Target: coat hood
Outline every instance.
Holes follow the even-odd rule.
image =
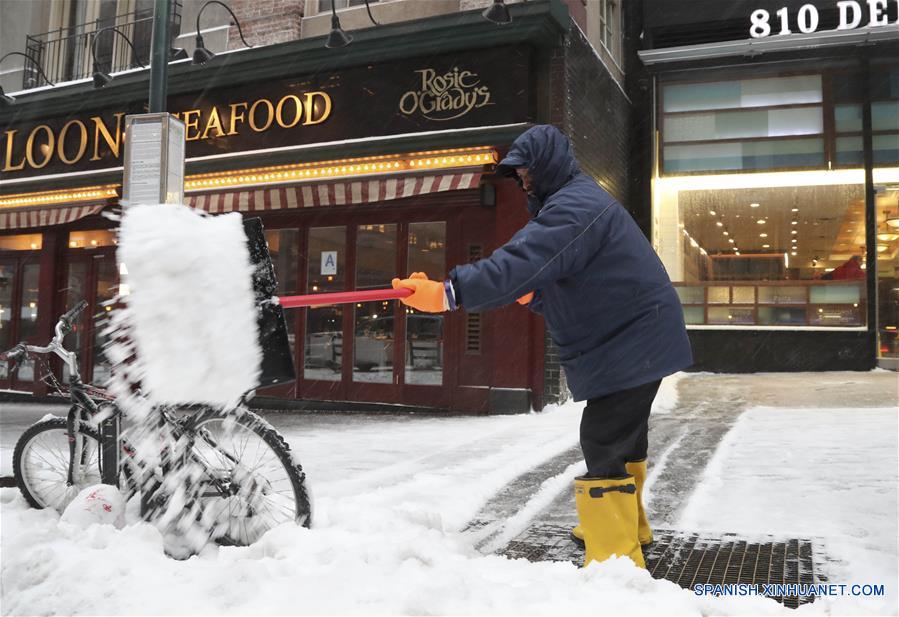
[[[547,198],[557,191],[574,175],[579,171],[569,140],[560,130],[550,125],[538,125],[527,130],[514,141],[507,155],[497,166],[497,173],[507,176],[515,176],[515,168],[525,167],[529,169],[533,182],[533,196],[529,195],[528,208],[535,216]]]

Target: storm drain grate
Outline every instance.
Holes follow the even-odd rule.
[[[706,584],[716,585],[735,584],[758,585],[760,590],[763,585],[809,585],[828,582],[826,578],[816,570],[816,559],[824,553],[816,549],[811,540],[798,539],[749,542],[729,533],[719,537],[685,532],[655,531],[655,542],[643,550],[647,567],[654,578],[669,580],[687,589]],[[530,561],[570,561],[579,565],[583,562],[583,551],[569,539],[569,527],[538,525],[530,528],[507,545],[500,553],[511,558],[524,558]],[[790,596],[773,596],[767,596],[791,608],[813,602],[814,595]]]

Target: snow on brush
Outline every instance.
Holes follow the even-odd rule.
[[[257,315],[252,285],[252,267],[241,215],[233,213],[212,217],[182,205],[165,204],[161,205],[137,205],[127,208],[121,222],[118,253],[118,261],[123,264],[130,293],[127,299],[126,320],[129,334],[136,344],[144,391],[153,403],[203,403],[229,405],[257,385],[261,355],[257,333]]]
[[[624,557],[581,569],[569,563],[534,563],[478,553],[464,526],[490,497],[523,471],[574,447],[582,404],[571,403],[536,414],[474,418],[377,419],[363,425],[347,422],[307,431],[285,432],[295,452],[301,453],[316,500],[312,530],[286,524],[272,530],[251,547],[211,547],[184,562],[165,557],[161,534],[152,526],[139,522],[132,511],[123,529],[104,523],[85,527],[68,524],[52,511],[29,509],[15,489],[2,489],[2,612],[6,615],[33,614],[405,614],[732,614],[741,610],[755,614],[788,614],[778,603],[759,598],[720,599],[696,596],[669,582],[655,580]]]

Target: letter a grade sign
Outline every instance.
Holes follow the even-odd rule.
[[[337,251],[323,251],[321,254],[321,275],[337,275]]]

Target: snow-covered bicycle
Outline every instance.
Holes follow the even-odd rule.
[[[82,488],[102,482],[119,486],[127,498],[140,494],[142,515],[148,519],[172,515],[172,509],[187,511],[208,537],[220,543],[244,545],[252,543],[272,527],[291,520],[308,528],[312,514],[302,466],[295,461],[285,440],[270,424],[241,405],[230,410],[206,407],[154,408],[160,430],[165,432],[178,447],[165,446],[150,469],[133,444],[119,434],[118,425],[122,416],[113,396],[103,389],[81,382],[76,353],[64,349],[64,339],[73,329],[74,322],[87,305],[84,300],[59,318],[54,337],[45,348],[21,343],[0,356],[8,362],[12,373],[24,359],[34,362],[35,374],[59,395],[68,397],[71,405],[67,417],[47,416],[27,429],[15,444],[13,466],[16,482],[27,502],[35,508],[53,508],[61,512]],[[48,361],[52,353],[68,366],[68,383],[63,386],[54,374]],[[179,488],[174,492],[172,478],[178,478]]]

